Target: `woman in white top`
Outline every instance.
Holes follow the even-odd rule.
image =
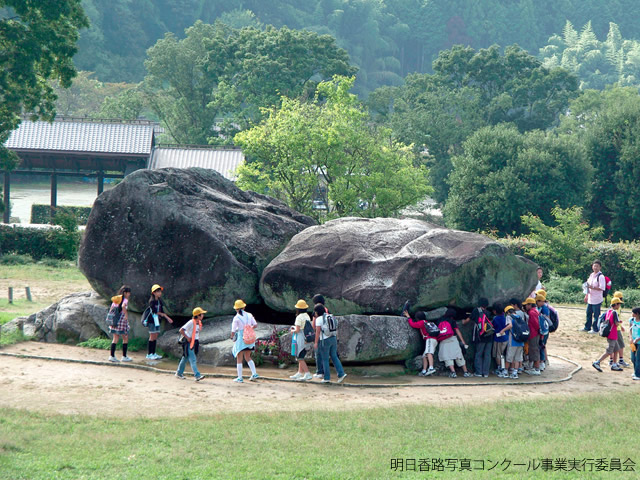
[[[305,340],[304,327],[308,321],[311,326],[311,319],[307,311],[308,305],[304,300],[300,299],[295,305],[296,311],[296,319],[294,324],[291,328],[292,338],[292,345],[295,339],[296,348],[295,352],[293,352],[298,362],[298,372],[289,377],[294,380],[307,381],[313,378],[304,359],[306,355],[309,346]]]
[[[251,358],[251,353],[255,348],[255,339],[252,343],[245,343],[244,338],[244,330],[248,328],[253,329],[257,326],[257,322],[251,313],[244,311],[246,305],[244,301],[237,299],[234,304],[234,308],[237,312],[232,322],[231,339],[235,341],[232,352],[237,361],[237,372],[238,376],[233,382],[242,383],[243,381],[242,373],[243,367],[243,360],[247,360],[246,361],[251,370],[252,374],[249,380],[252,381],[258,379],[259,377],[256,371],[255,363]],[[255,332],[252,336],[255,338]]]

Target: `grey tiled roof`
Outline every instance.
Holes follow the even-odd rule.
[[[155,169],[169,167],[183,168],[196,167],[215,170],[229,180],[236,180],[234,172],[244,160],[244,156],[241,149],[237,148],[215,148],[184,146],[156,146],[153,150],[149,164],[149,169]]]
[[[153,123],[136,121],[129,123],[92,120],[57,120],[52,122],[23,120],[19,127],[11,133],[9,138],[5,144],[7,148],[14,150],[38,150],[135,154],[149,155],[151,151],[155,126]]]

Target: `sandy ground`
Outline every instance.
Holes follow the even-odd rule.
[[[204,374],[228,375],[222,378],[209,377],[197,384],[192,377],[180,381],[173,374],[175,363],[161,362],[153,367],[165,372],[148,371],[121,366],[87,364],[0,356],[0,406],[15,407],[52,413],[134,417],[179,416],[184,410],[180,407],[188,400],[191,413],[213,414],[250,409],[258,411],[293,411],[327,409],[353,409],[422,404],[446,405],[523,399],[552,395],[559,397],[595,393],[612,390],[640,392],[640,382],[632,382],[630,369],[620,373],[605,369],[604,373],[597,373],[590,364],[604,349],[604,340],[596,335],[589,335],[576,331],[583,321],[583,310],[561,308],[561,328],[550,339],[548,352],[573,360],[583,367],[571,380],[559,383],[541,384],[527,383],[537,380],[557,380],[567,377],[576,366],[555,357],[541,377],[530,377],[524,374],[517,381],[505,380],[492,376],[487,379],[420,378],[412,376],[392,376],[364,377],[361,369],[348,369],[347,385],[322,385],[316,381],[303,384],[291,381],[282,381],[295,371],[291,368],[287,370],[260,368],[259,372],[264,378],[256,382],[232,383],[235,369],[201,367]],[[5,348],[1,352],[104,362],[107,352],[70,346],[29,342]],[[405,386],[367,388],[354,386],[361,383],[378,384],[410,384]],[[131,353],[135,365],[146,365],[143,352]],[[152,396],[155,407],[152,412],[145,406]],[[386,372],[393,371],[395,367],[387,367]]]

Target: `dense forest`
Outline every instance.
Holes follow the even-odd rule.
[[[354,91],[363,95],[382,85],[399,85],[407,74],[430,72],[432,62],[440,51],[457,44],[468,45],[477,49],[496,44],[503,46],[517,44],[535,56],[547,43],[552,35],[562,35],[567,19],[578,28],[590,22],[594,36],[605,40],[613,21],[624,38],[637,38],[640,21],[640,11],[635,0],[516,0],[506,2],[502,0],[304,0],[138,0],[83,0],[82,4],[92,26],[80,33],[79,52],[75,58],[77,69],[96,72],[98,80],[110,82],[140,82],[145,75],[146,51],[169,31],[182,38],[184,30],[200,20],[207,24],[220,20],[233,27],[269,25],[307,30],[332,35],[349,54],[352,64],[360,68]]]

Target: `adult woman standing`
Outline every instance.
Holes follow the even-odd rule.
[[[128,301],[131,295],[131,288],[125,285],[119,289],[119,290],[117,295],[111,298],[112,302],[111,308],[120,308],[121,313],[117,324],[113,327],[109,327],[110,331],[113,335],[111,346],[109,361],[114,362],[118,362],[118,360],[115,356],[115,350],[120,336],[122,336],[123,344],[123,351],[122,362],[129,362],[133,360],[127,356],[128,339],[128,335],[130,328],[128,321],[128,314],[127,309],[128,305]]]
[[[149,303],[150,313],[147,317],[147,326],[149,329],[148,353],[146,358],[153,360],[162,359],[161,355],[156,354],[156,350],[157,338],[160,331],[160,318],[163,317],[172,325],[173,321],[164,311],[164,303],[161,299],[164,288],[157,284],[154,284],[151,289],[151,296],[148,303]]]
[[[245,311],[246,304],[243,300],[239,299],[234,302],[234,308],[237,312],[232,323],[231,339],[235,341],[232,352],[237,361],[237,372],[238,376],[233,382],[242,383],[243,381],[242,373],[243,367],[243,360],[245,360],[251,370],[252,374],[249,380],[252,381],[259,378],[256,369],[255,364],[251,358],[251,353],[255,348],[255,334],[253,330],[257,326],[257,322],[251,313]],[[253,337],[253,342],[244,340],[251,336]],[[250,330],[245,333],[246,328]]]

